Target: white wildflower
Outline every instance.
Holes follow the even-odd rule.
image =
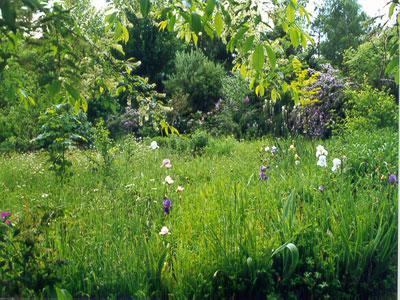
[[[323,167],[327,167],[327,165],[326,156],[324,155],[320,155],[318,158],[317,166]]]
[[[316,156],[317,158],[322,155],[325,156],[329,155],[328,154],[328,152],[322,145],[318,145],[316,149],[317,150],[316,152]]]
[[[166,175],[165,182],[170,185],[174,183],[174,181],[171,176],[168,175],[167,177]]]
[[[163,226],[160,231],[159,234],[162,235],[166,235],[170,234],[169,229],[165,226]]]
[[[341,160],[337,158],[336,158],[334,159],[333,160],[333,164],[332,171],[335,172],[340,168],[341,164]]]
[[[152,141],[150,145],[150,148],[153,150],[155,150],[159,148],[159,147],[156,141]]]

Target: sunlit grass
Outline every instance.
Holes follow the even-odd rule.
[[[0,180],[0,210],[9,210],[16,216],[22,213],[22,206],[36,207],[41,206],[63,209],[65,215],[51,226],[47,240],[67,263],[62,269],[62,286],[76,296],[105,296],[160,297],[169,296],[174,298],[199,297],[258,297],[262,295],[335,296],[389,292],[394,289],[394,272],[397,244],[397,186],[387,183],[387,175],[397,171],[396,135],[389,133],[377,133],[372,141],[368,135],[321,141],[309,141],[300,139],[236,142],[230,139],[213,140],[201,153],[182,152],[163,146],[156,150],[149,149],[150,141],[139,143],[122,143],[110,171],[106,173],[87,159],[89,152],[75,151],[70,153],[74,166],[74,175],[62,186],[47,169],[45,153],[17,154],[1,157]],[[328,151],[328,168],[317,167],[315,153],[317,144],[323,144]],[[341,170],[335,174],[330,170],[333,158],[346,156]],[[259,168],[262,163],[270,165],[267,181],[259,181]],[[172,209],[169,215],[164,215],[162,202],[165,195],[172,199]],[[274,157],[264,151],[264,146],[278,145],[279,152]],[[294,152],[288,150],[291,144],[295,144],[301,163],[295,166]],[[165,158],[171,159],[173,167],[169,169],[159,167]],[[158,234],[163,226],[167,226],[171,234],[163,236]],[[167,174],[175,181],[171,186],[164,184]],[[181,193],[175,192],[178,184],[186,189]],[[321,184],[326,188],[322,193],[318,188]]]

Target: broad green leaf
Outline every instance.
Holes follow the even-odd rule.
[[[291,27],[289,30],[289,34],[291,42],[294,47],[298,47],[299,45],[299,39],[298,32],[296,28]]]
[[[186,31],[184,34],[184,38],[186,43],[190,43],[191,39],[191,33],[190,31]]]
[[[233,52],[239,40],[240,42],[245,33],[248,29],[248,27],[246,26],[242,26],[237,32],[230,40],[227,46],[228,51]]]
[[[22,0],[23,3],[31,9],[34,10],[42,8],[43,4],[42,6],[39,0]]]
[[[205,22],[203,27],[205,32],[206,32],[208,36],[212,39],[214,38],[214,31],[211,27],[208,22]]]
[[[271,100],[272,98],[273,102],[276,102],[276,100],[280,99],[280,95],[274,87],[271,91]]]
[[[399,62],[397,57],[396,57],[392,59],[386,67],[385,72],[388,74],[394,74],[394,70],[396,72],[398,72],[398,68]]]
[[[81,105],[84,112],[87,112],[88,108],[88,103],[86,99],[84,98],[82,98]]]
[[[0,1],[0,8],[2,17],[6,26],[11,30],[15,32],[16,30],[16,7],[13,2],[14,1],[7,0],[3,0],[5,1]]]
[[[303,48],[306,48],[307,46],[307,39],[305,35],[306,34],[301,33],[301,43]]]
[[[249,88],[251,91],[254,87],[254,86],[256,79],[254,78],[252,78],[249,84]]]
[[[78,90],[76,88],[69,84],[65,84],[65,87],[67,91],[71,96],[74,100],[80,100],[80,94]]]
[[[274,69],[276,65],[276,56],[274,51],[270,45],[266,45],[265,47],[266,49],[268,58],[272,69]]]
[[[300,6],[299,11],[301,16],[305,16],[307,20],[308,24],[309,23],[311,22],[310,15],[307,11],[303,6]]]
[[[295,10],[291,4],[290,3],[287,7],[286,12],[286,16],[289,22],[291,23],[295,21]]]
[[[265,92],[265,88],[264,87],[261,83],[256,87],[255,92],[257,96],[262,96],[260,97],[264,96]]]
[[[191,28],[196,34],[200,32],[202,28],[201,21],[201,16],[196,13],[192,13],[191,16],[191,24],[190,22]]]
[[[124,41],[124,43],[127,43],[129,39],[129,32],[127,28],[125,27],[127,26],[122,25],[122,22],[121,24],[122,30],[123,32],[121,38],[122,36],[122,41]]]
[[[288,32],[289,28],[288,24],[286,22],[282,22],[282,28],[286,34]]]
[[[396,3],[394,2],[390,5],[389,10],[389,17],[390,19],[393,15],[394,11],[396,7]]]
[[[111,47],[119,52],[123,55],[125,55],[125,53],[121,44],[119,44],[115,43],[117,44],[112,44]]]
[[[61,82],[58,80],[53,80],[49,86],[48,91],[49,91],[50,97],[54,97],[57,93],[58,94],[61,88]]]
[[[198,42],[198,37],[193,31],[192,36],[192,38],[195,45],[196,47]]]
[[[240,68],[240,73],[243,78],[246,78],[247,76],[247,70],[246,65],[242,64]]]
[[[207,2],[206,6],[205,11],[208,16],[211,16],[214,10],[216,4],[216,0],[207,0]]]
[[[81,101],[77,100],[76,100],[74,104],[74,112],[77,113],[80,111],[81,105]]]
[[[218,36],[220,37],[223,31],[224,23],[222,16],[219,12],[218,12],[215,17],[214,22],[215,29]]]
[[[140,0],[140,10],[143,17],[146,18],[148,15],[150,11],[150,8],[151,4],[150,0]]]
[[[169,18],[168,23],[168,28],[167,26],[168,31],[173,31],[175,23],[176,23],[176,19],[175,15],[173,15]]]
[[[259,72],[260,71],[262,70],[264,63],[264,48],[262,44],[258,44],[255,48],[254,52],[252,56],[252,61],[254,69]]]
[[[248,51],[251,49],[253,45],[254,39],[254,35],[247,37],[244,43],[243,44],[243,49],[242,47],[243,53],[249,52]]]

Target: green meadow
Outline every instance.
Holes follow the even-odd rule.
[[[129,136],[115,145],[108,164],[104,164],[100,154],[93,150],[74,150],[67,153],[72,162],[72,174],[62,181],[49,171],[46,152],[3,154],[0,159],[0,208],[10,212],[11,227],[2,223],[1,257],[0,266],[9,276],[2,276],[0,296],[17,293],[27,297],[79,297],[200,299],[207,298],[278,299],[363,298],[368,296],[393,297],[396,283],[397,231],[397,183],[388,181],[388,176],[397,171],[397,135],[390,131],[380,131],[320,141],[301,138],[287,139],[266,138],[261,140],[240,142],[230,138],[207,138],[201,147],[193,147],[193,141],[189,138],[171,136],[157,139],[159,149],[151,150],[149,139],[139,142]],[[327,167],[317,166],[316,148],[320,144],[327,150]],[[168,214],[164,212],[163,202],[166,197],[172,201]],[[340,158],[341,164],[336,171],[332,171],[333,158]],[[267,167],[265,180],[259,179],[262,164]],[[164,159],[169,159],[172,167],[161,166]],[[171,184],[164,182],[167,175],[173,179]],[[266,148],[277,147],[275,154]],[[179,185],[184,191],[176,191]]]

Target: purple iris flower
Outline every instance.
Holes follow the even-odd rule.
[[[245,104],[249,104],[250,103],[250,99],[247,95],[243,100],[244,105]]]
[[[169,214],[171,208],[172,202],[170,199],[166,198],[165,198],[163,202],[164,212],[165,214]]]
[[[324,192],[325,188],[325,186],[324,185],[320,185],[318,189],[320,192]]]
[[[265,171],[269,168],[266,166],[262,165],[260,168],[260,172],[264,172],[262,173],[267,172]]]
[[[3,211],[5,212],[1,212],[0,216],[1,216],[2,221],[5,221],[9,216],[10,218],[11,214],[10,212]]]
[[[266,174],[266,173],[261,171],[259,174],[259,179],[262,180],[268,180],[269,178]]]
[[[276,154],[278,152],[278,148],[276,146],[272,146],[271,148],[271,152],[272,154]]]
[[[393,184],[397,183],[397,176],[394,174],[390,174],[388,178],[388,182],[391,184]]]

